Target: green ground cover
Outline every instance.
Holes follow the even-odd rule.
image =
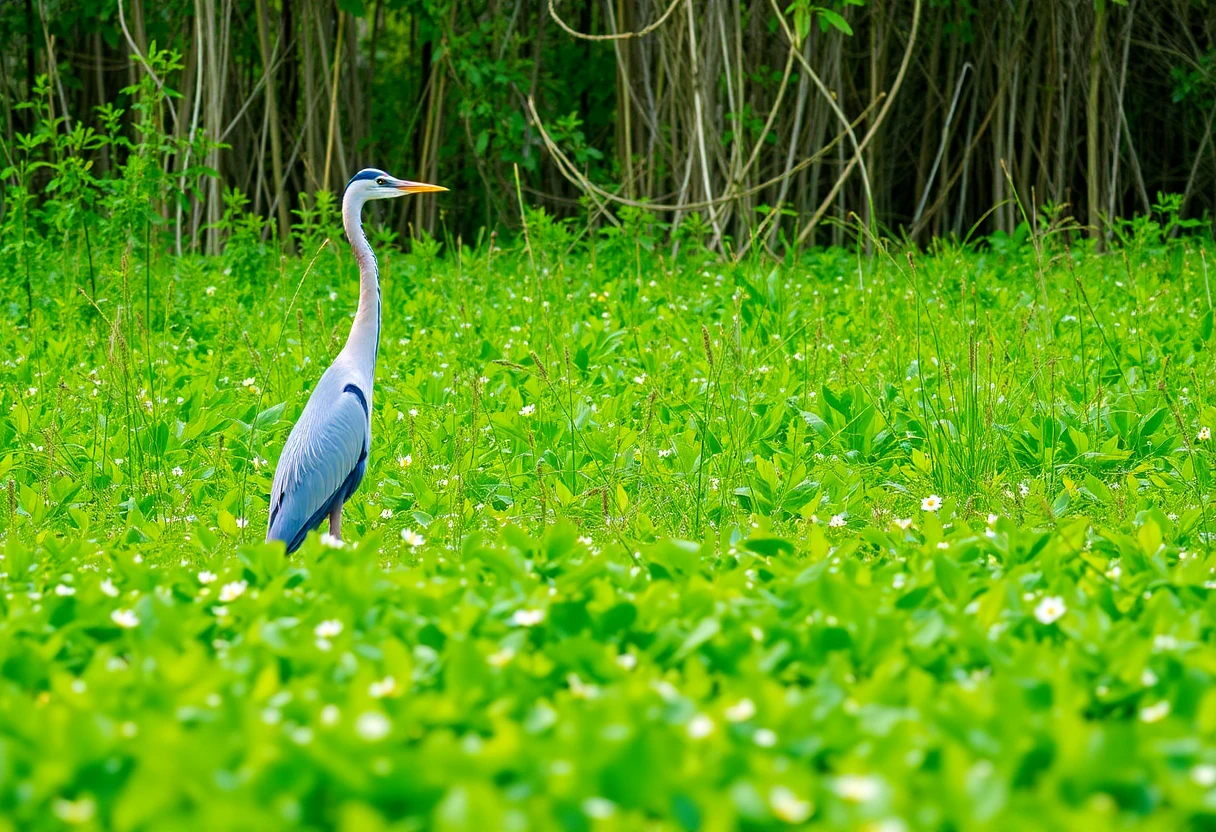
[[[1211,245],[1141,232],[1116,253],[1099,256],[1051,234],[923,254],[820,252],[780,265],[753,254],[726,264],[685,239],[676,257],[638,214],[597,238],[530,214],[530,244],[419,246],[408,256],[381,251],[385,311],[367,480],[345,512],[346,546],[311,539],[293,559],[262,542],[273,463],[316,378],[342,344],[356,300],[354,263],[323,217],[304,230],[301,259],[283,259],[239,232],[222,256],[176,258],[137,247],[99,262],[90,287],[83,244],[8,247],[11,285],[32,261],[36,291],[13,290],[0,337],[0,479],[7,491],[0,572],[0,828],[722,830],[814,826],[847,830],[1205,828],[1216,822],[1216,717],[1211,484],[1213,405]]]

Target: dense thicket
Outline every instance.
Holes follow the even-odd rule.
[[[214,248],[223,241],[224,191],[238,187],[281,234],[317,189],[338,190],[352,172],[367,164],[453,187],[450,198],[396,204],[386,221],[401,234],[414,227],[472,236],[485,228],[511,226],[518,217],[515,165],[524,199],[601,226],[643,199],[654,206],[653,216],[715,245],[838,241],[851,215],[921,241],[938,234],[1013,232],[1021,219],[1015,192],[1029,212],[1047,205],[1111,235],[1120,227],[1108,219],[1152,211],[1162,191],[1171,210],[1202,218],[1216,199],[1216,146],[1210,138],[1216,110],[1216,9],[1195,0],[832,0],[813,7],[808,0],[165,0],[17,0],[0,5],[0,93],[9,213],[20,190],[44,191],[55,174],[27,163],[74,153],[104,179],[127,157],[140,118],[133,88],[142,78],[177,93],[147,125],[171,139],[159,160],[166,182],[187,190],[179,208],[161,199],[153,208],[188,246]],[[82,124],[99,130],[93,139],[33,147],[19,135],[72,130]]]

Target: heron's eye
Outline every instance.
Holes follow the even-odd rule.
[[[383,178],[379,178],[376,180],[376,184],[380,186],[384,186],[386,184],[386,180]]]

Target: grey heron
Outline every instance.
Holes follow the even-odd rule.
[[[368,168],[355,174],[346,187],[342,203],[343,225],[359,270],[360,292],[356,314],[345,346],[322,375],[287,440],[275,471],[271,493],[267,541],[278,540],[285,542],[288,555],[300,547],[309,532],[329,519],[329,534],[340,540],[341,509],[363,480],[370,447],[374,376],[381,324],[381,300],[377,259],[362,229],[361,210],[369,200],[390,199],[408,194],[447,191],[439,186],[397,179],[381,170]]]

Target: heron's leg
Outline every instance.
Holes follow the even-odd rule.
[[[333,508],[329,515],[329,534],[334,538],[340,540],[340,531],[342,503],[338,502]]]

